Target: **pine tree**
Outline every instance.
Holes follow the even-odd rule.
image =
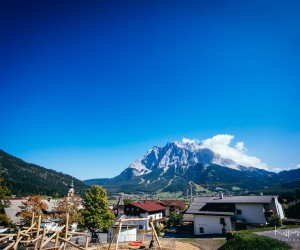
[[[107,229],[113,224],[114,220],[114,215],[109,211],[106,191],[102,187],[97,185],[94,185],[86,191],[83,201],[83,205],[84,209],[82,210],[83,220],[83,226],[88,229],[89,229],[92,234],[92,238],[96,238],[96,230],[102,231]]]
[[[9,191],[5,184],[4,185],[4,180],[3,175],[5,171],[4,169],[0,167],[0,225],[3,226],[8,226],[11,224],[10,220],[4,212],[4,207],[8,207],[10,206],[10,202],[9,204],[8,200],[3,199],[8,193]]]

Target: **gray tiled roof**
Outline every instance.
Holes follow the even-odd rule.
[[[234,214],[234,212],[230,212],[214,211],[199,211],[195,214],[202,215],[218,215],[229,216],[233,216]]]
[[[205,206],[208,204],[220,204],[224,203],[229,204],[243,204],[241,203],[247,204],[251,203],[252,204],[267,204],[271,203],[272,198],[277,198],[277,196],[225,196],[221,199],[218,195],[218,197],[198,197],[192,204],[188,209],[185,214],[211,214],[220,213],[224,214],[224,215],[228,213],[228,215],[232,214],[232,211],[217,211],[209,209],[207,211],[203,211]]]
[[[212,199],[212,197],[198,197],[191,205],[185,213],[186,214],[193,214],[198,212],[201,208],[205,206],[210,199]]]
[[[10,198],[12,199],[8,199],[10,203],[10,206],[5,208],[4,209],[5,213],[10,219],[12,223],[16,224],[20,224],[21,222],[21,217],[17,217],[16,214],[22,210],[18,207],[22,205],[22,201],[26,201],[26,198]],[[53,199],[50,200],[44,199],[41,200],[46,203],[48,207],[47,210],[48,211],[53,211],[54,207],[56,206],[56,202],[58,199],[57,200]],[[3,200],[2,202],[4,202]]]
[[[261,195],[263,196],[224,196],[223,199],[220,199],[220,197],[212,197],[212,199],[208,202],[211,203],[261,203],[266,204],[271,203],[272,198],[276,197],[277,199],[277,196],[265,196]],[[199,198],[201,198],[200,196]]]

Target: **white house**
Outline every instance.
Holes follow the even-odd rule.
[[[152,201],[145,201],[143,202],[132,202],[126,205],[125,204],[125,209],[124,211],[127,216],[131,218],[148,218],[148,219],[152,218],[154,222],[159,222],[165,220],[163,216],[164,210],[165,212],[166,208]],[[137,225],[139,230],[143,230],[147,231],[151,229],[149,224],[149,220],[146,220],[142,221],[137,221],[136,224]]]
[[[122,226],[120,230],[120,233],[116,235],[115,239],[114,237],[114,242],[121,242],[136,241],[137,239],[137,226],[135,222],[131,221],[126,221],[122,223]],[[125,215],[120,215],[115,219],[115,223],[109,229],[108,233],[108,237],[107,241],[110,242],[116,230],[118,230],[119,222],[119,220],[127,219],[129,218]]]
[[[224,196],[222,194],[218,197],[198,197],[194,203],[190,207],[185,214],[189,215],[193,215],[194,221],[194,235],[215,234],[224,234],[229,229],[234,229],[236,230],[249,228],[257,226],[267,226],[267,217],[273,215],[277,215],[280,219],[284,219],[284,214],[283,209],[276,196]]]

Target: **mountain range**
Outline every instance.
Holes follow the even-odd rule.
[[[173,192],[186,190],[188,186],[191,182],[198,186],[207,187],[221,188],[229,190],[266,190],[275,188],[280,189],[284,184],[291,188],[294,187],[300,177],[300,169],[298,169],[276,173],[253,167],[240,165],[231,159],[222,158],[220,155],[207,148],[203,148],[201,144],[195,143],[190,140],[185,140],[181,142],[172,142],[168,143],[163,147],[156,146],[151,149],[140,159],[135,161],[119,175],[110,179],[95,179],[83,181],[87,184],[100,184],[112,192],[131,192],[144,191],[161,192],[168,191]],[[287,185],[290,181],[292,185]]]
[[[213,191],[221,190],[248,192],[260,191],[269,192],[279,192],[290,191],[297,187],[300,176],[300,169],[296,169],[277,173],[272,172],[250,166],[241,166],[231,159],[224,158],[217,154],[211,150],[189,140],[180,142],[169,142],[163,147],[156,146],[151,149],[140,159],[135,161],[117,176],[113,178],[100,178],[81,181],[69,175],[26,162],[5,152],[0,149],[0,167],[4,169],[4,180],[10,191],[10,194],[14,194],[18,196],[33,195],[37,194],[58,197],[66,195],[68,190],[68,186],[73,182],[77,192],[82,195],[88,186],[96,184],[101,185],[110,193],[120,192],[131,193],[142,191],[143,192],[168,192],[186,191],[188,187],[192,184],[199,190],[205,192],[209,189]]]
[[[62,197],[68,194],[69,186],[73,182],[75,190],[78,194],[82,195],[88,187],[88,186],[81,181],[69,175],[65,174],[33,164],[28,163],[1,150],[0,151],[0,167],[4,169],[4,173],[3,175],[6,186],[10,189],[10,193],[18,196],[35,195],[39,194],[44,195],[56,197]]]

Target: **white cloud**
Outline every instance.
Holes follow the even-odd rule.
[[[282,169],[278,167],[274,168],[273,169],[274,172],[279,172],[283,170],[284,169]]]
[[[298,164],[295,166],[295,170],[296,169],[300,168],[300,164]]]
[[[235,161],[237,164],[245,166],[250,166],[258,168],[267,170],[267,165],[260,160],[259,158],[253,156],[249,156],[244,152],[247,150],[244,146],[244,142],[237,142],[235,146],[235,147],[230,146],[230,144],[234,138],[234,136],[232,135],[224,134],[220,134],[208,139],[202,141],[201,143],[201,147],[204,148],[208,148],[210,149],[221,156],[221,157],[230,159]]]
[[[184,138],[182,139],[182,143],[186,143],[199,144],[200,142],[200,141],[196,139],[192,139]]]

